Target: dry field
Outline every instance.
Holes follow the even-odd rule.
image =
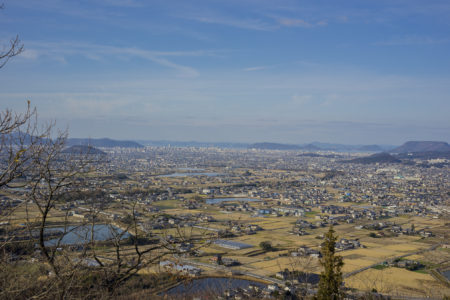
[[[162,212],[175,215],[204,213],[213,216],[218,222],[201,224],[203,226],[218,229],[227,229],[225,222],[229,220],[236,221],[241,224],[255,224],[261,226],[264,230],[252,235],[242,235],[229,239],[253,245],[253,248],[238,250],[225,249],[212,245],[202,248],[206,256],[197,259],[208,264],[215,253],[238,260],[243,265],[232,268],[272,277],[277,272],[285,269],[302,268],[307,272],[319,273],[320,269],[317,258],[307,265],[302,264],[285,254],[303,245],[317,249],[323,240],[316,238],[327,231],[327,227],[307,231],[311,234],[303,236],[289,234],[298,217],[253,217],[251,213],[241,212],[226,213],[216,206],[206,205],[199,209],[193,210],[186,209],[181,207],[182,202],[175,200],[167,200],[154,203]],[[430,243],[435,243],[440,238],[422,240],[419,236],[400,236],[393,238],[373,238],[369,237],[370,230],[355,230],[355,224],[344,224],[334,227],[339,238],[357,239],[367,248],[360,248],[337,253],[344,258],[343,272],[348,273],[375,264],[380,263],[388,259],[416,252],[430,247]],[[441,297],[445,293],[450,294],[450,290],[429,274],[420,273],[397,268],[388,268],[383,270],[369,269],[345,279],[347,286],[363,290],[376,290],[394,295],[429,296]],[[428,228],[432,229],[442,228],[445,233],[444,220],[416,217],[398,217],[387,220],[406,227],[413,223],[417,229]],[[425,263],[429,266],[445,265],[450,259],[450,251],[442,249],[438,249],[422,254],[411,255],[406,258],[417,260]],[[278,251],[262,253],[258,254],[259,244],[263,241],[269,241]],[[14,215],[14,224],[24,223],[26,215],[24,208],[19,208]],[[186,228],[182,228],[183,233],[189,236],[201,236],[206,230]],[[320,214],[317,208],[310,213],[302,219],[315,223],[315,214]],[[50,216],[50,221],[63,221],[63,215],[60,211]],[[176,229],[164,231],[164,234],[172,234],[176,236]],[[119,212],[125,212],[123,208],[117,208],[110,211]],[[174,183],[178,182],[179,178],[168,178]],[[251,206],[258,207],[259,203],[250,203]],[[192,179],[191,182],[198,184],[197,179]],[[256,251],[255,257],[248,255]],[[362,221],[366,223],[372,223],[376,221]],[[32,210],[30,215],[37,215]],[[339,205],[343,203],[333,203]]]
[[[441,298],[445,295],[450,295],[450,289],[439,282],[430,275],[393,267],[381,270],[369,269],[345,280],[346,286],[364,291],[371,291],[374,287],[377,291],[395,296],[405,296],[428,297],[432,297]]]

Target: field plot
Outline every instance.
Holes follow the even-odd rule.
[[[345,283],[347,287],[355,288],[360,290],[367,291],[375,289],[379,292],[395,296],[435,297],[440,298],[450,293],[450,289],[439,282],[430,275],[406,270],[407,269],[393,268],[387,268],[382,270],[373,269],[369,269],[356,275],[346,279]]]
[[[365,259],[346,259],[344,256],[344,265],[342,269],[342,270],[344,274],[350,272],[369,266],[375,264],[373,263],[377,263],[373,260]]]
[[[269,276],[274,275],[278,272],[287,269],[292,270],[294,269],[302,271],[309,272],[313,271],[317,273],[319,269],[317,260],[313,260],[312,262],[307,265],[305,264],[303,269],[301,266],[301,262],[297,262],[293,259],[289,257],[281,257],[281,258],[261,260],[247,265],[246,266],[256,270],[261,270],[260,274],[266,273],[263,275]]]

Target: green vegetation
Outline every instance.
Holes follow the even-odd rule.
[[[342,273],[343,261],[343,257],[335,255],[335,246],[337,238],[334,231],[333,226],[330,226],[329,231],[325,235],[325,240],[322,246],[322,253],[323,257],[320,262],[324,269],[320,276],[319,286],[318,291],[316,297],[319,300],[335,300],[344,298],[344,294],[342,290],[343,280]]]
[[[373,269],[382,270],[388,268],[388,266],[383,264],[380,264],[372,267]]]
[[[271,242],[267,241],[261,241],[259,245],[261,248],[262,249],[267,252],[269,251],[273,251],[276,249],[272,246]]]
[[[305,212],[305,217],[313,217],[319,213],[314,211],[308,211],[310,212]]]

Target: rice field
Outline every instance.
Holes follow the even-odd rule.
[[[396,268],[392,267],[381,270],[373,269],[369,269],[356,275],[346,279],[345,283],[347,287],[355,288],[364,291],[368,291],[375,289],[379,292],[389,294],[395,296],[436,297],[441,298],[445,295],[450,294],[450,289],[445,287],[437,281],[430,275],[406,270],[407,269]]]

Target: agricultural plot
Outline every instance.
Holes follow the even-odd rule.
[[[379,270],[372,268],[346,279],[345,283],[347,287],[355,288],[364,291],[368,291],[375,289],[379,292],[388,294],[394,296],[402,296],[431,297],[440,298],[450,293],[450,289],[442,284],[430,275],[399,268],[392,267]]]

